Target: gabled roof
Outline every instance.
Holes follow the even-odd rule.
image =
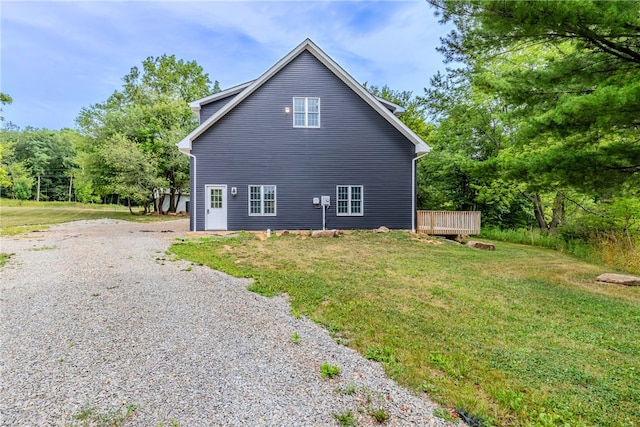
[[[424,141],[396,117],[387,107],[396,104],[381,100],[371,94],[339,65],[310,40],[308,38],[269,69],[257,79],[231,88],[189,104],[194,112],[198,112],[202,105],[227,97],[234,95],[236,96],[201,124],[177,144],[180,150],[187,153],[191,151],[193,141],[248,97],[303,52],[307,51],[323,64],[411,142],[415,145],[415,154],[423,154],[429,152],[430,148]],[[395,112],[402,112],[394,108]]]
[[[232,96],[236,95],[239,93],[256,80],[252,80],[250,81],[213,94],[199,100],[193,101],[188,104],[195,115],[199,118],[199,112],[204,105]],[[399,105],[380,97],[375,96],[376,99],[387,107],[391,112],[397,116],[405,112],[405,108]]]

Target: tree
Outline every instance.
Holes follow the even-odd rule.
[[[13,101],[12,97],[7,94],[0,92],[0,105],[4,105],[11,104]],[[0,122],[3,122],[4,120],[4,115],[3,117],[0,113]],[[1,114],[2,110],[0,107],[0,112]]]
[[[76,153],[73,142],[81,136],[75,131],[70,129],[54,130],[27,128],[23,130],[12,127],[5,127],[0,132],[0,158],[1,162],[0,177],[2,184],[0,191],[1,196],[16,196],[9,190],[15,183],[16,171],[22,171],[17,175],[28,177],[29,181],[21,179],[22,185],[39,183],[41,191],[37,192],[30,188],[30,192],[36,194],[38,199],[49,200],[69,200]],[[14,165],[21,164],[17,170]]]
[[[117,194],[127,200],[127,204],[132,214],[132,203],[145,205],[145,214],[147,210],[146,205],[149,199],[149,189],[162,187],[164,183],[157,175],[157,162],[150,154],[143,151],[140,145],[119,134],[115,134],[109,138],[108,142],[100,147],[98,155],[93,159],[100,164],[93,166],[101,171],[98,186],[102,189],[104,194]]]
[[[498,158],[499,153],[510,144],[511,123],[509,119],[509,109],[500,98],[473,84],[472,75],[465,70],[449,70],[446,74],[438,73],[431,80],[431,85],[419,99],[432,122],[436,124],[428,139],[433,151],[419,163],[418,197],[421,207],[430,209],[479,210],[483,212],[483,222],[487,225],[506,227],[526,226],[532,216],[527,212],[528,206],[522,195],[524,188],[522,182],[505,179]]]
[[[530,60],[510,68],[503,67],[499,75],[474,81],[498,96],[519,115],[519,127],[512,137],[521,146],[531,146],[528,164],[536,175],[548,174],[574,187],[594,191],[615,186],[623,187],[640,183],[640,139],[637,134],[640,118],[640,1],[606,2],[592,0],[531,2],[428,0],[442,16],[443,21],[452,21],[457,27],[444,40],[440,49],[448,60],[462,62],[472,74],[481,75],[486,68],[497,62],[508,63],[512,55],[533,48],[541,49]]]
[[[101,148],[115,137],[127,139],[151,160],[156,170],[156,180],[144,180],[148,185],[162,183],[163,187],[151,187],[146,190],[149,197],[154,193],[162,197],[166,186],[170,193],[170,212],[175,212],[177,203],[177,195],[188,187],[189,169],[187,157],[179,153],[175,144],[178,140],[196,127],[198,123],[187,104],[190,101],[201,98],[218,89],[217,81],[212,88],[210,78],[195,61],[186,62],[171,56],[164,55],[160,57],[148,57],[142,64],[142,70],[135,65],[124,78],[122,90],[114,92],[104,103],[99,103],[82,109],[77,121],[83,133],[91,138],[94,143],[88,149],[89,155],[100,158],[106,151]],[[99,184],[94,186],[98,192],[121,187]],[[99,171],[89,170],[90,175],[98,177]],[[161,209],[160,200],[156,199],[156,211]],[[135,169],[127,172],[135,174]],[[128,170],[121,169],[122,174]]]

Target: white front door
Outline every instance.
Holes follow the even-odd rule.
[[[205,229],[210,230],[227,230],[227,196],[226,185],[205,185],[206,201]]]

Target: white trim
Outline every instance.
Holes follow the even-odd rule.
[[[248,215],[254,217],[273,216],[277,216],[277,185],[264,184],[266,185],[249,184],[248,187],[248,199],[247,197],[248,205]],[[273,187],[274,200],[274,213],[264,213],[265,200],[264,197],[264,187]],[[260,213],[251,213],[251,187],[260,187]]]
[[[415,145],[415,153],[420,154],[431,150],[419,136],[412,131],[391,112],[338,64],[308,38],[293,50],[270,68],[257,79],[253,81],[233,99],[202,123],[193,131],[177,144],[180,151],[187,152],[191,151],[193,141],[210,127],[243,101],[305,50],[315,57],[392,125],[411,142]]]
[[[336,185],[336,216],[364,216],[364,185]],[[348,187],[348,196],[347,200],[348,212],[346,213],[339,213],[339,204],[340,200],[339,195],[339,187]],[[360,189],[360,213],[351,213],[352,192],[352,188],[359,187]]]
[[[199,110],[202,106],[215,101],[221,99],[237,94],[243,90],[253,82],[252,80],[215,93],[212,94],[206,97],[189,103],[189,107],[193,110],[195,108]]]
[[[191,210],[193,210],[193,224],[192,231],[195,232],[197,228],[197,205],[196,201],[197,193],[197,160],[196,156],[187,152],[182,152],[191,158],[193,158],[194,169],[193,178],[194,176],[193,195],[193,206],[190,205],[190,210],[189,214],[191,217]]]
[[[292,103],[293,107],[293,112],[292,116],[294,128],[320,128],[320,119],[321,121],[320,112],[320,97],[293,97]],[[317,100],[317,115],[318,115],[317,125],[309,125],[309,114],[316,114],[316,113],[310,113],[309,108],[309,99],[313,99]],[[304,112],[296,112],[296,99],[304,100]],[[300,114],[304,114],[304,125],[296,125],[296,113]]]
[[[416,231],[416,201],[417,197],[416,188],[416,181],[417,161],[428,153],[424,153],[415,157],[412,161],[412,189],[411,193],[412,197],[412,232],[415,233]]]

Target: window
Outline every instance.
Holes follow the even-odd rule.
[[[223,208],[223,205],[222,188],[212,188],[210,191],[210,208],[215,209],[219,209]]]
[[[249,216],[276,216],[276,186],[272,185],[251,185],[249,188]]]
[[[337,186],[337,216],[363,216],[363,186]]]
[[[293,127],[305,127],[320,128],[320,98],[293,98]]]

